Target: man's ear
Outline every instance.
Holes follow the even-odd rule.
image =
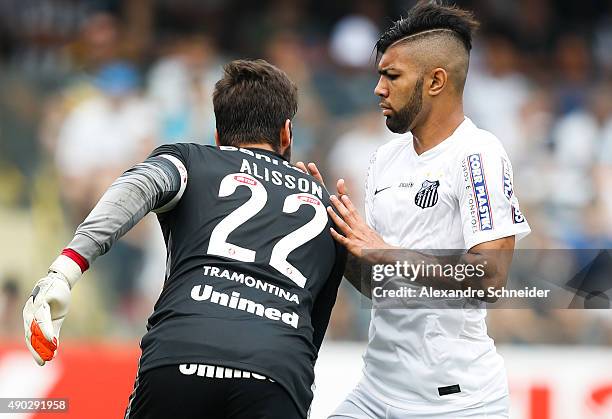
[[[430,81],[429,86],[425,86],[428,92],[430,96],[437,96],[443,91],[446,86],[448,82],[448,75],[446,71],[442,68],[435,68],[432,72],[430,76]]]
[[[287,119],[280,133],[280,141],[281,155],[283,151],[290,147],[293,139],[292,128],[292,123],[290,119]]]
[[[221,145],[219,139],[219,135],[217,130],[215,127],[214,136],[215,138],[215,142],[218,148]]]

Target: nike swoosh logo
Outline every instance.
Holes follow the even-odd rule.
[[[375,191],[374,195],[378,194],[379,193],[392,187],[393,186],[388,186],[390,187],[386,187]]]

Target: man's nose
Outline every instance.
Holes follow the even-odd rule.
[[[374,93],[378,96],[383,97],[387,97],[388,95],[388,90],[384,84],[384,82],[381,77],[378,82],[374,90]]]

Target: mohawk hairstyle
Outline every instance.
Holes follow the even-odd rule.
[[[382,54],[392,45],[398,41],[411,36],[431,31],[445,31],[452,34],[462,42],[468,52],[472,49],[472,35],[479,28],[479,23],[471,12],[462,9],[455,6],[442,5],[438,0],[432,0],[430,1],[421,1],[411,9],[406,17],[398,20],[385,32],[380,37],[375,46],[378,57]]]

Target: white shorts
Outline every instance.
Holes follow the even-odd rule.
[[[440,419],[444,418],[501,419],[509,419],[509,397],[507,396],[488,404],[474,408],[455,410],[441,413],[439,411],[440,406],[431,407],[436,413],[427,413],[425,407],[419,407],[418,411],[411,410],[390,406],[363,389],[360,383],[345,399],[328,419]]]

